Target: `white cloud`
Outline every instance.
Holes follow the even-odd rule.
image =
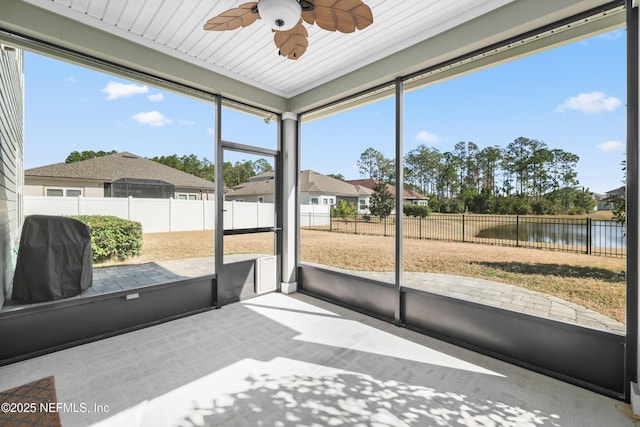
[[[215,133],[215,129],[213,128],[207,128],[207,132],[209,136],[210,134],[212,137]]]
[[[608,112],[613,111],[622,105],[622,102],[617,98],[608,96],[603,92],[595,91],[590,93],[582,93],[574,97],[571,97],[567,99],[561,104],[556,107],[556,112],[564,112],[567,110],[577,110],[589,114],[593,114],[603,112]]]
[[[164,96],[162,93],[158,93],[156,94],[148,95],[147,98],[152,102],[160,102],[164,100]]]
[[[197,123],[193,120],[189,120],[179,119],[178,122],[180,125],[185,126],[192,126],[196,124]]]
[[[113,82],[109,82],[106,87],[100,91],[107,93],[106,100],[114,100],[119,98],[128,97],[139,94],[143,94],[148,92],[149,88],[145,85],[125,84]]]
[[[421,130],[416,136],[416,140],[423,142],[430,143],[434,143],[441,142],[442,138],[437,135],[433,133],[431,133],[425,130]]]
[[[625,36],[625,30],[620,29],[612,31],[596,36],[596,39],[599,39],[607,41],[613,41],[621,38]]]
[[[152,127],[162,127],[172,122],[161,113],[155,110],[150,112],[141,112],[131,117],[138,122],[138,123],[148,125]]]
[[[610,140],[598,145],[598,149],[605,152],[620,151],[624,151],[625,149],[625,144],[622,142],[614,140]]]
[[[77,81],[77,79],[73,76],[69,76],[65,78],[65,81],[72,83],[76,83]]]

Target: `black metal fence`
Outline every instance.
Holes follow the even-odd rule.
[[[404,238],[476,243],[506,246],[534,248],[607,256],[626,256],[625,226],[615,221],[587,218],[571,218],[497,215],[453,214],[432,214],[426,217],[404,217]],[[330,215],[306,214],[302,222],[303,228],[366,235],[395,236],[395,214],[382,218],[369,215],[358,215],[345,218],[330,217]]]

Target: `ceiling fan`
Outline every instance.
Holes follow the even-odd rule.
[[[360,0],[260,0],[256,2],[243,3],[238,7],[230,9],[208,20],[204,26],[204,30],[221,31],[234,30],[241,27],[247,27],[259,19],[264,19],[271,27],[274,34],[274,41],[279,50],[279,54],[293,60],[300,58],[308,47],[308,33],[302,21],[310,25],[316,24],[324,30],[348,33],[363,29],[373,23],[373,17],[371,9]]]

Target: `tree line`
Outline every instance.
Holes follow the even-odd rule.
[[[233,162],[223,162],[223,169],[224,187],[231,188],[246,182],[252,177],[264,172],[268,172],[273,170],[272,166],[265,158],[261,158],[254,161],[245,160]],[[215,181],[215,165],[205,157],[201,160],[194,154],[180,156],[174,155],[154,157],[150,159],[157,162],[213,182]]]
[[[579,185],[575,169],[579,160],[579,156],[561,149],[548,147],[543,141],[523,137],[519,137],[505,147],[495,145],[480,149],[475,143],[462,141],[456,144],[453,150],[442,152],[435,148],[422,144],[407,153],[404,158],[405,185],[428,197],[428,206],[431,211],[444,213],[527,214],[587,213],[592,211],[594,206],[593,193]],[[361,176],[374,179],[382,183],[395,184],[395,162],[373,148],[367,148],[359,157],[357,164]],[[215,178],[215,166],[205,156],[202,160],[194,154],[178,156],[180,155],[157,156],[149,159],[213,182]],[[231,188],[247,181],[255,175],[273,170],[271,165],[264,157],[254,161],[247,160],[223,163],[224,186]],[[109,152],[99,151],[72,152],[66,159],[67,163],[116,153],[115,149]],[[388,211],[386,194],[377,194],[384,190],[381,185],[371,202],[375,205],[384,205]],[[329,174],[336,179],[345,179],[342,174]]]
[[[452,151],[443,152],[423,144],[408,152],[404,157],[405,185],[427,196],[430,210],[444,213],[527,214],[586,213],[592,211],[594,206],[593,193],[579,185],[575,169],[579,160],[579,156],[561,149],[548,147],[543,141],[519,137],[505,147],[491,146],[480,149],[474,142],[458,142]],[[395,162],[373,148],[368,148],[361,154],[357,164],[361,176],[393,184],[395,180]]]

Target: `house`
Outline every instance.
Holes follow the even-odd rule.
[[[626,188],[624,185],[613,190],[607,191],[604,195],[600,194],[593,194],[596,202],[596,210],[614,210],[614,205],[613,201],[618,198],[626,198]]]
[[[405,188],[403,194],[404,204],[428,205],[429,198],[415,191]],[[350,180],[345,181],[351,184],[361,186],[373,190],[379,181],[369,178],[370,179]],[[386,184],[389,192],[395,197],[396,195],[396,186],[391,184]]]
[[[71,163],[58,163],[25,170],[25,180],[24,191],[26,196],[70,197],[126,197],[130,196],[138,198],[171,198],[189,200],[212,199],[215,187],[214,183],[126,151],[114,154]]]
[[[366,213],[369,205],[369,199],[373,191],[361,185],[356,185],[321,174],[311,170],[306,170],[300,172],[300,203],[312,205],[335,205],[344,200],[358,206],[359,213]],[[274,203],[275,185],[274,172],[270,171],[254,176],[244,183],[237,186],[226,195],[226,199],[231,201],[258,202]]]

